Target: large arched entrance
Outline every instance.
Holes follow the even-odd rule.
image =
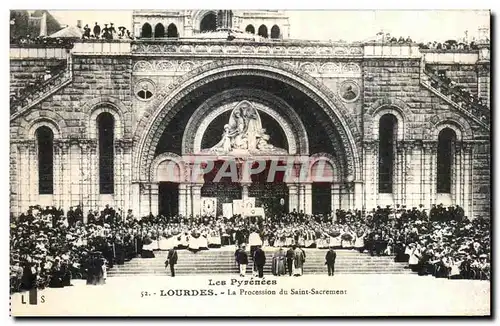
[[[148,119],[143,119],[139,124],[135,137],[138,145],[134,159],[133,170],[139,195],[136,200],[141,213],[155,212],[158,204],[154,202],[159,182],[150,176],[155,175],[151,161],[163,153],[170,152],[192,161],[198,155],[196,151],[214,147],[216,142],[221,142],[225,128],[236,105],[247,100],[262,119],[262,126],[273,133],[266,136],[272,145],[279,148],[285,147],[286,152],[279,152],[286,157],[308,157],[318,153],[329,153],[336,174],[335,183],[330,182],[330,208],[353,207],[356,192],[362,191],[356,187],[360,180],[359,161],[355,141],[360,135],[356,126],[346,114],[347,110],[333,93],[305,73],[285,65],[241,60],[204,66],[180,78],[153,103],[151,112],[147,112]],[[289,197],[284,200],[288,210],[296,209],[312,213],[312,194],[313,184],[309,179],[301,182],[282,182],[281,189],[287,189]],[[205,179],[199,178],[186,180],[180,187],[179,212],[183,214],[199,214],[202,194],[208,194],[203,190]],[[221,108],[219,114],[208,119],[193,120],[208,101],[217,97],[221,100],[212,112]],[[250,179],[250,185],[241,189],[242,197],[265,191],[265,187],[253,185]],[[228,155],[234,159],[246,162],[242,155]],[[226,93],[231,86],[240,91]],[[294,165],[294,171],[300,171],[300,165]],[[201,141],[195,136],[202,130]],[[187,162],[188,171],[193,162]],[[253,158],[259,155],[248,155]]]

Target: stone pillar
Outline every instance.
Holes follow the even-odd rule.
[[[294,208],[298,213],[299,209],[298,190],[298,188],[297,184],[295,184],[289,183],[288,185],[287,183],[289,194],[289,212],[292,212]]]
[[[61,205],[65,212],[68,210],[71,205],[71,199],[70,178],[71,170],[70,163],[71,165],[70,156],[70,149],[69,142],[65,141],[61,143],[61,157],[62,165],[61,163],[62,174],[62,178],[61,182],[62,186],[62,200]]]
[[[456,205],[461,205],[462,201],[462,197],[461,195],[463,191],[462,188],[462,175],[463,169],[461,156],[462,156],[461,150],[462,146],[461,142],[457,142],[453,150],[452,171],[452,180],[451,195],[452,203]]]
[[[423,143],[424,159],[424,165],[422,166],[423,186],[424,184],[423,194],[425,197],[425,203],[423,203],[424,207],[430,208],[436,201],[436,178],[437,174],[436,165],[436,161],[437,141],[432,141]]]
[[[364,188],[365,200],[365,206],[370,209],[376,207],[378,190],[378,150],[379,144],[377,140],[366,142],[364,144],[363,166],[364,165],[363,169],[365,186]],[[337,194],[339,190],[339,186],[337,184]]]
[[[129,209],[131,209],[131,200],[132,202],[131,195],[131,187],[130,189],[132,177],[131,173],[132,169],[132,142],[129,140],[122,140],[123,153],[122,160],[122,179],[123,202],[123,206],[125,213]]]
[[[29,194],[30,190],[29,177],[29,150],[30,144],[29,146],[29,141],[24,141],[20,143],[19,154],[19,176],[20,174],[19,182],[20,186],[19,193],[19,201],[20,211],[24,212],[28,209],[29,205]]]
[[[406,173],[405,150],[406,145],[405,142],[398,142],[396,148],[395,171],[394,175],[393,192],[393,197],[394,205],[399,204],[404,206],[405,181],[404,183]]]
[[[29,186],[28,199],[29,205],[34,205],[39,203],[39,189],[38,170],[37,143],[33,140],[27,144],[29,166],[28,171]]]
[[[114,154],[115,158],[114,165],[114,194],[115,204],[117,207],[124,208],[124,201],[123,180],[124,173],[123,168],[123,157],[124,159],[123,151],[124,153],[123,143],[119,140],[115,140],[114,145]]]
[[[340,184],[336,183],[332,183],[331,186],[331,209],[333,221],[336,221],[336,215],[335,213],[337,209],[340,209]]]
[[[202,184],[193,184],[192,189],[192,198],[193,212],[193,216],[200,215],[201,215],[201,190]]]
[[[186,216],[189,217],[192,215],[194,216],[193,212],[192,201],[192,184],[186,184]]]
[[[159,194],[159,184],[157,183],[150,183],[150,212],[154,214],[152,215],[158,215],[159,209],[158,204],[159,198],[158,200]]]
[[[185,216],[187,215],[186,200],[186,196],[187,190],[186,192],[187,185],[183,183],[179,184],[179,201],[178,205],[179,209],[179,215]]]
[[[362,209],[364,208],[363,193],[363,182],[361,181],[355,181],[354,183],[353,196],[353,202],[352,206],[353,210],[355,208]]]
[[[94,210],[98,208],[99,188],[99,172],[97,152],[97,140],[93,139],[89,139],[88,141],[89,173],[89,209]]]
[[[58,208],[61,204],[61,195],[62,197],[61,184],[62,180],[60,167],[62,163],[61,162],[61,149],[60,142],[54,138],[53,149],[53,201],[52,205]]]
[[[310,183],[306,183],[308,184],[304,184],[304,189],[303,187],[304,193],[304,213],[309,215],[312,214],[312,184]]]
[[[142,216],[140,215],[141,213],[140,195],[141,191],[141,184],[138,182],[133,182],[131,185],[131,208],[135,218],[139,220]]]
[[[473,204],[472,199],[473,197],[471,192],[472,190],[471,183],[472,177],[471,172],[472,174],[472,149],[473,145],[472,143],[462,142],[462,146],[463,156],[462,154],[464,171],[463,176],[463,182],[462,186],[463,196],[463,203],[462,203],[464,211],[465,216],[470,217],[468,218],[473,218]]]

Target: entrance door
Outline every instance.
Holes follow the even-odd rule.
[[[159,214],[166,217],[170,217],[178,214],[179,190],[179,184],[172,182],[159,182],[159,201],[158,205],[159,209]]]
[[[325,215],[330,214],[331,208],[331,183],[312,183],[312,214],[321,214]]]

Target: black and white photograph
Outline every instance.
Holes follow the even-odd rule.
[[[158,9],[134,10],[10,10],[9,76],[10,108],[9,155],[10,316],[120,316],[291,316],[491,316],[492,125],[491,104],[491,12],[487,10],[382,10]]]

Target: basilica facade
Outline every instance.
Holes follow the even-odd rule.
[[[429,208],[434,204],[460,205],[469,217],[490,216],[490,43],[480,39],[474,49],[425,50],[411,42],[390,43],[378,40],[357,43],[293,40],[289,38],[290,22],[283,11],[194,10],[190,11],[138,11],[133,14],[134,40],[78,40],[70,47],[27,44],[10,46],[10,89],[21,101],[11,102],[10,129],[10,201],[13,214],[19,214],[35,204],[67,208],[79,205],[85,210],[101,208],[107,204],[141,216],[149,214],[181,215],[222,214],[224,204],[254,197],[257,206],[280,204],[284,210],[327,214],[338,209],[371,209],[377,206],[394,205]],[[305,168],[312,176],[322,162],[322,180],[278,177],[269,182],[268,177],[272,166],[288,161],[292,176]],[[229,161],[234,162],[238,178],[215,180],[215,174]],[[265,166],[252,176],[241,172],[246,164],[253,164],[258,158]],[[53,72],[32,91],[24,91],[34,79],[46,74],[47,68]],[[213,167],[194,177],[193,170]]]

